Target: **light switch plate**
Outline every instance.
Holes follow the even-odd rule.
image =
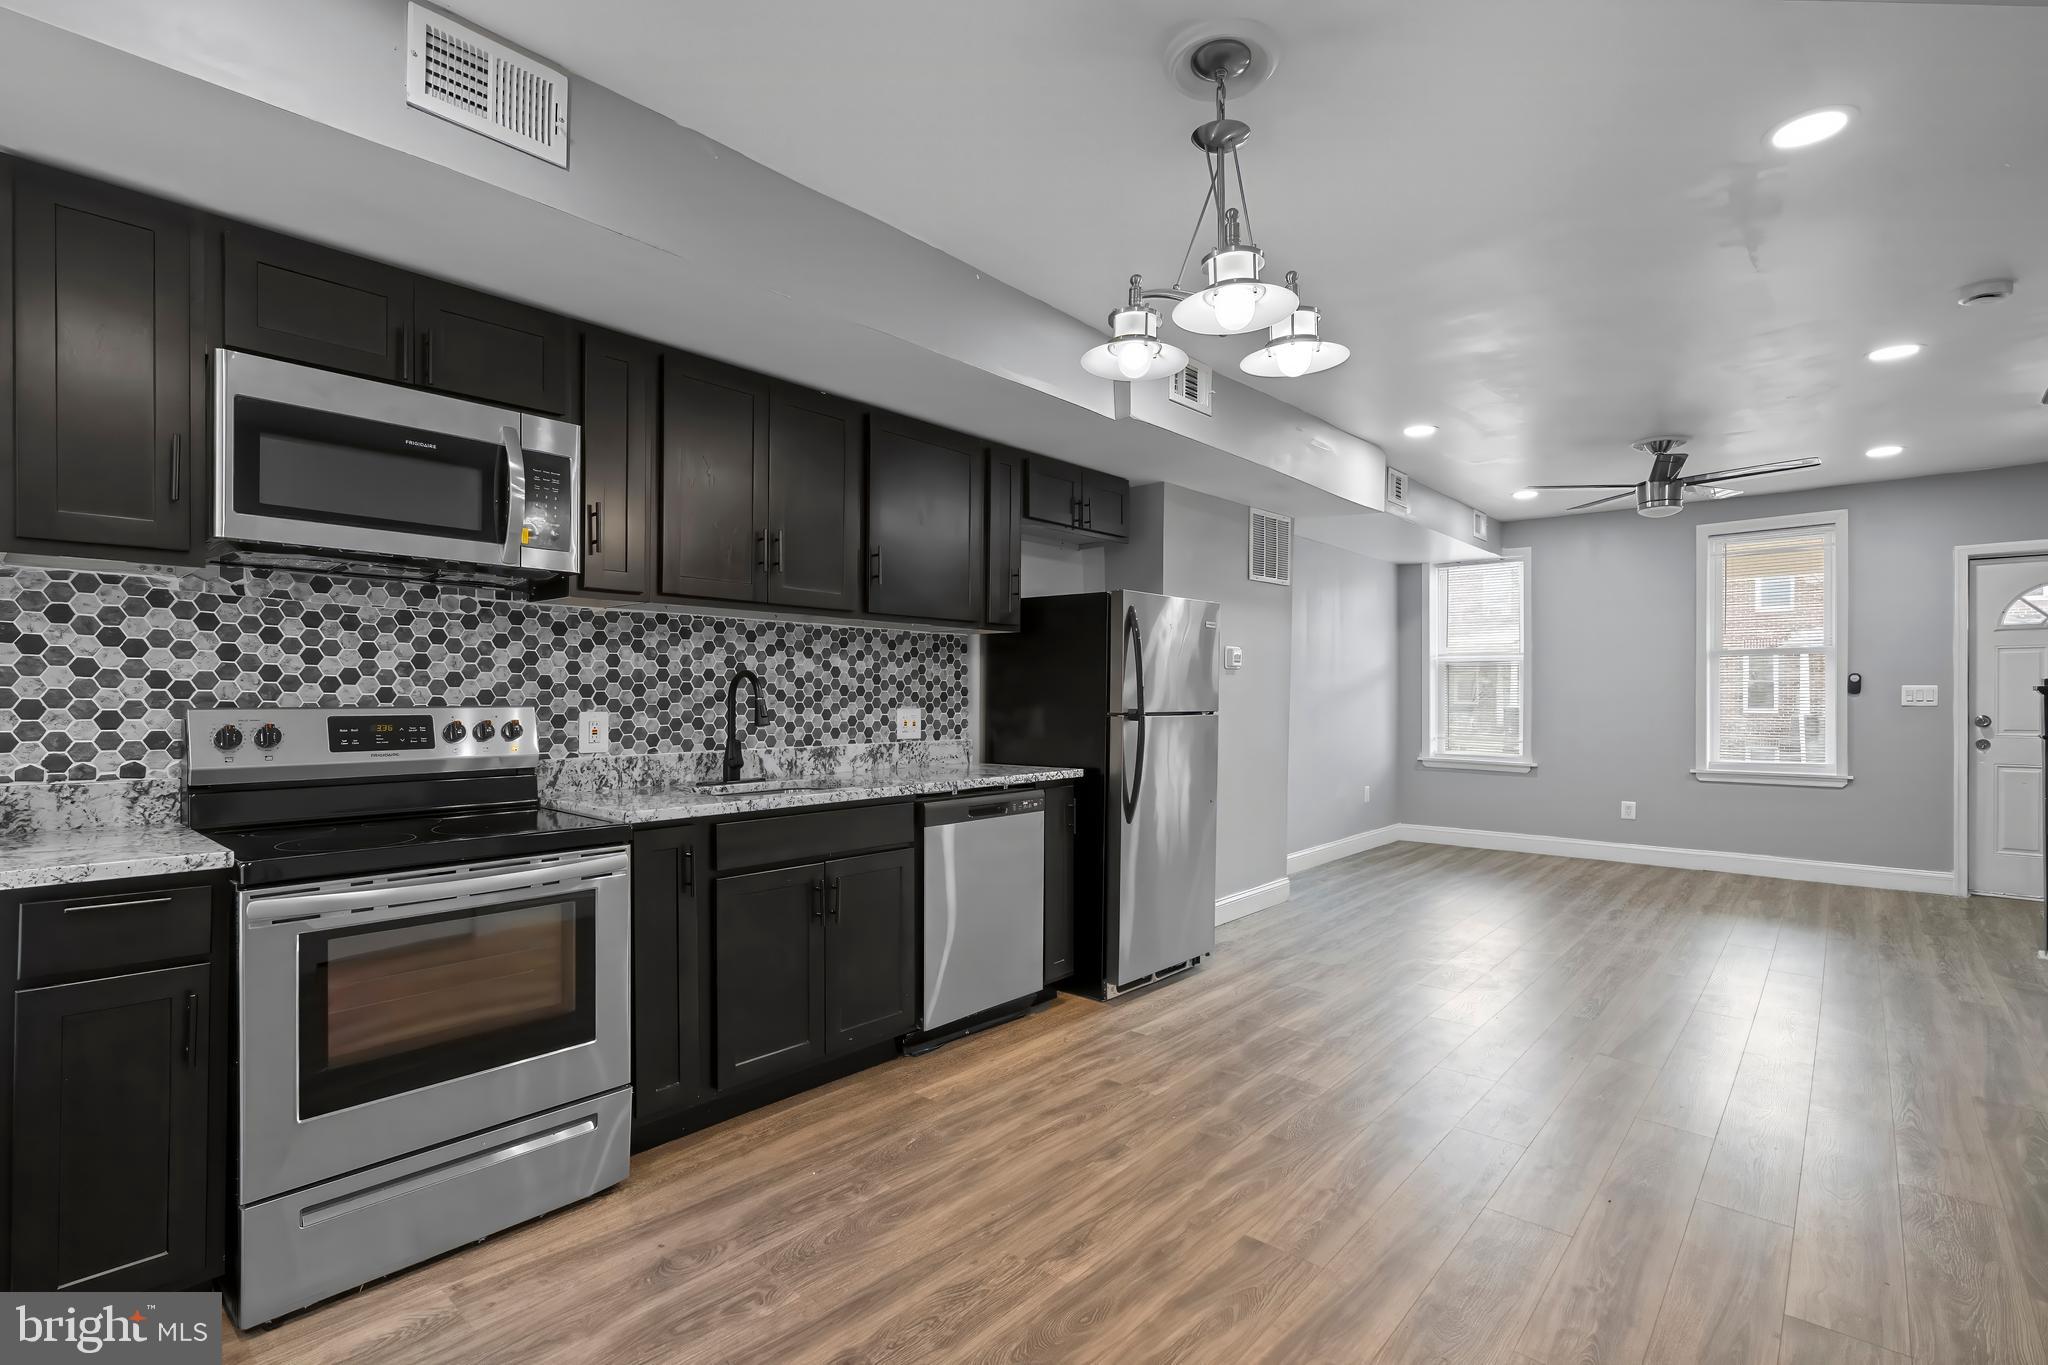
[[[1223,668],[1227,671],[1237,671],[1241,669],[1243,662],[1243,651],[1242,647],[1231,645],[1225,645],[1223,652]]]
[[[1930,707],[1939,705],[1939,686],[1934,684],[1908,684],[1901,687],[1901,706],[1925,706]]]
[[[903,706],[895,709],[892,718],[892,730],[894,738],[898,740],[918,740],[922,738],[922,711],[920,707],[912,706]]]
[[[1620,802],[1620,818],[1626,820],[1635,820],[1637,816],[1637,803],[1633,800]]]
[[[583,754],[605,754],[610,752],[610,742],[612,723],[611,712],[603,710],[586,710],[578,714],[575,727],[577,739],[576,752]]]

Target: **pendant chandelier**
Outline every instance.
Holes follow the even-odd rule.
[[[1190,140],[1204,152],[1207,188],[1174,288],[1146,289],[1139,274],[1130,276],[1127,302],[1109,315],[1110,340],[1087,351],[1081,361],[1087,372],[1106,379],[1136,381],[1169,377],[1188,365],[1187,351],[1160,338],[1160,317],[1152,302],[1171,301],[1171,321],[1186,332],[1229,337],[1266,330],[1266,344],[1240,360],[1241,371],[1254,376],[1291,378],[1332,368],[1349,357],[1349,348],[1320,338],[1320,311],[1300,303],[1295,272],[1288,272],[1282,285],[1262,278],[1266,259],[1251,236],[1252,225],[1238,150],[1251,133],[1248,125],[1227,115],[1228,83],[1247,74],[1255,57],[1249,44],[1235,38],[1215,38],[1195,46],[1188,61],[1197,78],[1214,88],[1215,117],[1194,129]],[[1201,280],[1194,289],[1179,288],[1196,240],[1213,217],[1215,246],[1201,258]]]

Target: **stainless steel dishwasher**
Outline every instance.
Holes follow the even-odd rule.
[[[1043,987],[1045,795],[1035,789],[923,802],[923,1032],[927,1037],[965,1019],[969,1030],[1008,1016],[999,1007],[1014,1006],[1020,1013]]]

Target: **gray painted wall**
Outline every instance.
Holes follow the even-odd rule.
[[[1532,746],[1539,768],[1527,776],[1423,769],[1415,765],[1427,726],[1427,573],[1421,565],[1399,570],[1401,815],[1406,822],[1931,870],[1951,868],[1953,710],[1951,640],[1953,546],[2048,536],[2048,465],[1738,499],[1696,508],[1664,522],[1621,512],[1519,522],[1503,528],[1503,544],[1531,548]],[[1864,693],[1848,699],[1849,787],[1838,790],[1704,784],[1693,779],[1695,526],[1835,509],[1848,510],[1845,667],[1864,675]],[[1940,683],[1940,707],[1903,709],[1897,701],[1903,683]],[[1623,799],[1640,802],[1636,822],[1617,818]]]
[[[1396,822],[1401,768],[1397,744],[1396,566],[1298,537],[1294,549],[1291,624],[1287,848],[1294,853]]]

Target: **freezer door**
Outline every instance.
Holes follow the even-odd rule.
[[[1112,789],[1108,819],[1121,822],[1117,919],[1106,978],[1111,985],[1122,985],[1213,951],[1215,939],[1216,796],[1218,752],[1218,718],[1212,715],[1147,716],[1112,721],[1113,742],[1119,746],[1121,793]]]
[[[1218,706],[1219,680],[1218,605],[1210,602],[1123,590],[1114,594],[1112,712],[1178,713],[1215,711]]]

